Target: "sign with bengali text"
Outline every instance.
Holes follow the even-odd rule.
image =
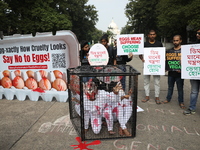
[[[165,75],[165,47],[152,47],[150,48],[144,48],[144,61],[145,59],[143,73],[145,75]]]
[[[93,65],[107,65],[109,58],[108,52],[104,45],[100,44],[94,44],[91,48],[89,52],[88,60],[90,65],[92,66]]]
[[[182,48],[182,55],[181,57],[182,67],[181,71],[182,77],[180,78],[185,79],[195,79],[200,80],[200,44],[194,44],[192,45],[183,45]]]

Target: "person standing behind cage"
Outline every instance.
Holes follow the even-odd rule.
[[[126,72],[126,66],[125,68],[126,63],[131,61],[133,57],[133,55],[134,54],[130,53],[127,55],[117,55],[117,42],[115,39],[114,44],[114,48],[113,46],[114,52],[115,57],[116,55],[116,59],[114,61],[114,65],[120,65],[119,68],[124,72]],[[125,81],[126,79],[124,75],[121,80],[121,83],[124,90],[125,90]]]
[[[88,54],[90,47],[89,48],[89,43],[86,41],[81,41],[80,46],[81,44],[81,49],[79,54],[80,58],[81,66],[86,65],[90,65],[88,61]]]
[[[200,87],[200,80],[198,80],[190,79],[191,88],[190,99],[190,105],[188,109],[183,112],[184,115],[188,115],[195,114],[196,109],[196,105],[199,93]],[[197,40],[196,43],[199,43],[200,45],[200,27],[197,31],[196,38],[197,36]]]
[[[185,109],[184,102],[184,93],[183,89],[184,83],[184,79],[181,79],[181,70],[177,71],[168,71],[168,92],[166,98],[166,100],[162,102],[165,104],[170,102],[173,94],[174,86],[175,82],[176,82],[178,93],[178,100],[180,108]],[[166,51],[169,53],[181,53],[181,49],[182,37],[180,35],[176,35],[173,37],[173,41],[174,47],[171,49]]]
[[[79,54],[81,66],[89,66],[90,65],[88,61],[89,49],[90,49],[89,44],[87,41],[81,41],[80,46],[81,44],[81,49]],[[88,80],[94,77],[83,77],[83,81],[84,83],[88,81],[90,81]]]
[[[112,46],[108,45],[108,36],[109,35],[105,34],[100,38],[100,43],[105,46],[108,52],[109,58],[108,65],[114,65],[114,62],[116,59],[113,48]]]
[[[144,43],[144,47],[163,47],[163,46],[161,42],[156,40],[156,32],[154,30],[150,30],[148,34],[148,40]],[[155,100],[156,104],[161,104],[159,97],[160,91],[160,75],[153,75],[154,80],[155,94]],[[149,93],[150,95],[150,75],[144,75],[144,85],[145,93],[146,97],[142,100],[142,102],[146,102],[150,100]],[[145,61],[143,57],[143,55],[139,55],[139,57],[142,61],[143,62]]]

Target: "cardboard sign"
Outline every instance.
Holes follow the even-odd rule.
[[[144,48],[144,61],[145,59],[143,73],[145,75],[165,75],[165,47],[152,47],[150,48]]]
[[[193,79],[200,80],[200,44],[195,44],[191,45],[184,45],[181,47],[182,51],[181,62],[182,67],[181,72],[181,78],[184,79]]]
[[[166,51],[166,70],[169,71],[180,71],[181,69],[181,52],[171,51]]]
[[[18,100],[23,101],[28,96],[30,100],[35,101],[41,96],[43,100],[47,101],[51,101],[53,97],[56,97],[57,101],[66,102],[68,97],[67,86],[67,76],[66,69],[68,68],[77,67],[79,64],[78,55],[79,57],[79,44],[77,39],[75,35],[70,31],[58,31],[54,37],[51,32],[43,33],[37,33],[35,37],[31,35],[21,35],[5,36],[4,39],[0,41],[0,78],[1,82],[0,89],[0,99],[3,95],[7,98],[5,99],[12,100],[15,94]]]
[[[90,65],[92,66],[97,65],[107,65],[109,58],[108,52],[104,45],[100,44],[94,44],[91,48],[89,52],[88,60]]]
[[[135,55],[143,54],[144,42],[144,35],[142,34],[125,34],[123,35],[117,35],[117,55],[128,55],[130,53],[137,54]]]

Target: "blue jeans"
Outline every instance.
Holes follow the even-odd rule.
[[[168,76],[168,93],[166,98],[170,103],[173,93],[173,91],[175,82],[176,82],[178,93],[178,99],[179,103],[183,103],[184,101],[184,97],[183,99],[184,95],[183,88],[184,83],[184,79],[181,79],[181,77],[176,77]]]
[[[190,104],[189,108],[192,110],[196,110],[196,105],[197,101],[200,88],[200,80],[191,80],[193,79],[190,80],[191,86],[190,100]]]

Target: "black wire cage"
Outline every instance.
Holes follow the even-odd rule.
[[[105,139],[128,138],[132,138],[136,136],[136,128],[137,106],[138,79],[139,72],[131,66],[127,65],[122,65],[112,66],[106,65],[108,66],[80,66],[76,68],[71,68],[67,69],[67,74],[69,90],[69,102],[70,118],[73,125],[78,135],[83,141],[88,140]]]

